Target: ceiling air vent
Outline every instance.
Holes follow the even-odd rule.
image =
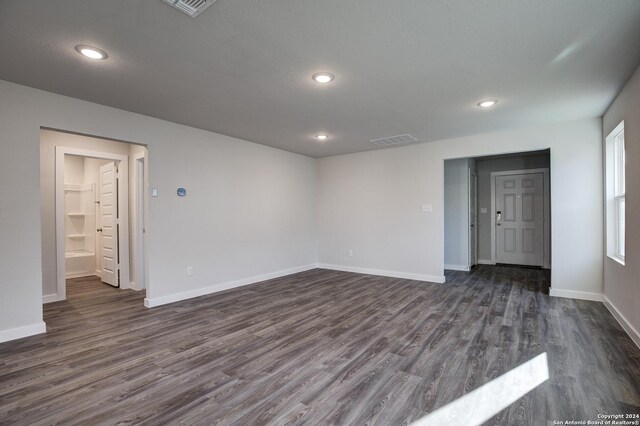
[[[419,140],[410,134],[404,134],[400,135],[383,138],[375,139],[368,141],[378,146],[383,147],[393,146],[417,141]]]
[[[164,2],[169,4],[186,14],[192,17],[194,17],[198,15],[207,8],[213,4],[217,0],[163,0]]]

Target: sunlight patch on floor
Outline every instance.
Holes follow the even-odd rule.
[[[489,382],[414,422],[411,426],[452,425],[465,425],[469,426],[480,425],[549,379],[547,356],[545,352]]]

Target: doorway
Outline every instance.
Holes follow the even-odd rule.
[[[43,304],[67,299],[67,280],[100,282],[111,287],[139,290],[146,289],[144,241],[138,241],[138,236],[143,233],[138,227],[144,226],[146,215],[146,205],[145,190],[147,178],[146,168],[136,167],[136,162],[146,166],[147,151],[144,146],[46,129],[41,129],[41,167],[43,271]],[[134,267],[138,260],[142,266]]]
[[[98,275],[103,283],[123,289],[129,288],[129,262],[124,260],[129,258],[129,249],[128,156],[104,152],[84,150],[58,146],[56,150],[56,254],[58,275],[57,280],[57,300],[66,300],[66,279],[76,277]],[[81,208],[72,213],[72,209],[77,207],[73,202],[74,189],[69,177],[72,163],[79,163],[76,168],[81,170],[83,180],[80,185],[83,190],[85,200]],[[68,259],[83,258],[84,262],[74,262],[77,269],[73,274],[67,274],[67,270],[72,264]],[[86,201],[87,198],[91,199],[92,209]],[[75,253],[83,253],[80,258]],[[91,264],[96,266],[90,270]]]
[[[503,264],[532,267],[551,268],[550,150],[537,151],[448,160],[444,160],[444,269],[470,272],[475,265],[490,265]]]

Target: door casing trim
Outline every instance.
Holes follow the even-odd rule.
[[[468,238],[469,241],[468,246],[468,271],[475,265],[478,264],[478,177],[477,172],[472,172],[470,168],[468,170],[468,227],[469,231]],[[471,194],[472,186],[474,187],[475,193],[475,204],[474,208],[475,214],[475,223],[473,221],[475,238],[474,239],[475,243],[473,249],[475,253],[475,264],[472,260],[471,255],[471,233],[471,226],[472,222],[471,217]]]
[[[148,263],[145,239],[146,234],[142,228],[148,228],[147,206],[148,202],[147,197],[148,178],[146,148],[145,151],[132,155],[133,173],[131,185],[133,206],[131,221],[133,229],[130,249],[132,254],[132,261],[133,271],[130,271],[131,279],[131,288],[135,290],[143,290],[147,288],[148,267]]]

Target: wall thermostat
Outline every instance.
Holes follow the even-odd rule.
[[[178,188],[177,191],[177,195],[181,197],[184,197],[186,194],[186,189],[184,188]]]

